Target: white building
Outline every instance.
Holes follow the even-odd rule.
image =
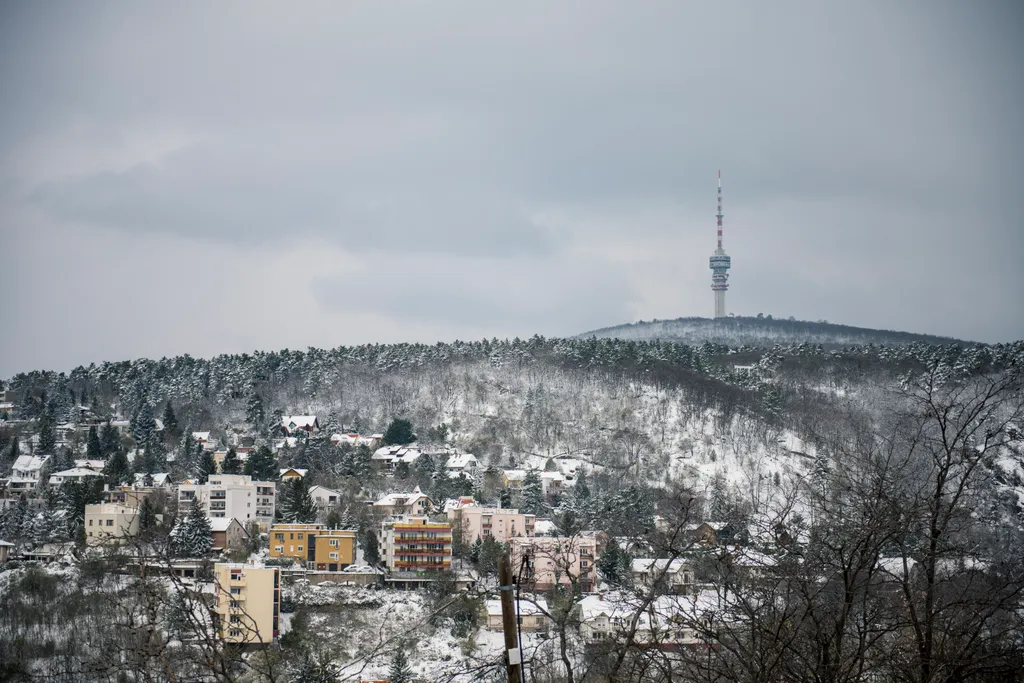
[[[186,510],[193,500],[197,500],[209,518],[226,518],[235,517],[243,526],[250,521],[256,521],[263,528],[267,528],[273,522],[275,511],[276,484],[272,482],[254,481],[247,475],[210,475],[207,485],[186,483],[179,486],[178,495],[179,510]]]
[[[323,510],[335,509],[340,505],[342,496],[340,492],[319,485],[315,485],[309,488],[310,495],[313,499],[318,509]]]
[[[86,542],[90,545],[107,542],[111,542],[138,535],[140,521],[138,508],[112,503],[100,503],[85,505],[84,519],[86,534]]]
[[[373,509],[386,515],[396,516],[415,515],[424,515],[433,511],[433,504],[430,498],[423,493],[417,485],[412,493],[390,493],[373,503]]]
[[[81,467],[76,467],[58,472],[51,475],[48,480],[49,487],[58,487],[68,481],[81,481],[89,478],[102,477],[101,473],[89,468]]]
[[[403,462],[411,466],[418,460],[422,453],[419,449],[406,446],[384,446],[376,451],[371,458],[371,461],[386,466],[389,470],[393,470],[398,464]]]
[[[24,493],[34,493],[39,487],[42,469],[50,459],[50,455],[35,456],[27,455],[19,455],[16,459],[7,486],[7,497],[17,497]]]
[[[636,584],[648,589],[656,585],[672,593],[691,593],[694,586],[693,569],[683,560],[678,558],[673,560],[661,559],[638,558],[632,560],[630,570],[633,579]]]
[[[466,453],[460,453],[451,456],[448,460],[446,465],[447,469],[450,473],[464,473],[471,476],[477,472],[479,467],[478,459],[472,454]]]

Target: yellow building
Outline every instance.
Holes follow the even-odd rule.
[[[86,533],[86,542],[91,545],[107,542],[115,542],[121,539],[137,535],[139,531],[139,512],[138,508],[112,503],[86,504],[84,515],[84,521]]]
[[[214,567],[214,576],[217,598],[216,612],[218,633],[225,642],[245,644],[270,643],[279,635],[280,593],[280,574],[276,567],[264,567],[260,565],[239,563],[217,563]]]
[[[278,524],[271,527],[269,535],[269,557],[274,558],[288,558],[299,561],[308,569],[332,571],[338,571],[353,563],[355,559],[356,531],[347,530],[335,530],[327,529],[321,524]]]

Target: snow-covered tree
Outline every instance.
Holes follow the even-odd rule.
[[[413,675],[403,648],[399,646],[392,657],[389,669],[389,683],[412,683]]]
[[[172,549],[175,554],[182,557],[203,557],[209,554],[212,548],[212,531],[210,522],[197,500],[193,499],[187,513],[175,527],[171,534]]]
[[[87,458],[92,459],[104,459],[103,451],[98,432],[97,427],[94,425],[89,428],[87,440]]]
[[[304,477],[297,477],[283,483],[280,508],[281,517],[285,522],[296,523],[310,523],[316,521],[317,513],[315,502],[310,494],[308,484]]]
[[[542,480],[539,474],[536,470],[531,469],[526,475],[523,481],[521,503],[520,507],[522,512],[527,514],[542,515],[546,514],[548,507],[544,499]]]
[[[242,467],[242,463],[238,456],[235,448],[230,446],[221,464],[221,472],[224,474],[237,474],[241,473]]]
[[[266,445],[258,447],[255,452],[251,452],[244,464],[243,473],[248,475],[255,481],[273,481],[277,478],[279,471],[278,463],[272,452]]]
[[[203,449],[199,456],[195,467],[196,477],[200,483],[206,483],[210,476],[217,473],[217,466],[212,454],[208,451]]]

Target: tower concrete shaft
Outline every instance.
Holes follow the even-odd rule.
[[[725,252],[723,246],[723,222],[721,173],[719,169],[717,196],[718,200],[717,221],[717,247],[710,258],[710,267],[713,273],[711,287],[714,293],[715,305],[714,317],[718,318],[726,316],[725,294],[728,289],[728,272],[731,267],[731,259]]]

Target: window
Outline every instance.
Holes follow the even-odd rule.
[[[302,552],[303,550],[303,546],[301,545],[297,548],[298,552]]]
[[[229,619],[230,623],[238,623],[241,621],[241,617],[238,615],[230,615]]]
[[[230,589],[230,594],[233,595],[240,595],[241,593],[241,587],[236,586],[232,586]]]
[[[238,629],[232,629],[229,631],[229,635],[233,637],[237,637],[241,636],[241,631]]]
[[[112,519],[108,519],[107,521],[106,519],[106,526],[111,527],[113,526],[113,521]]]
[[[298,540],[303,540],[303,535],[304,534],[300,533],[298,535]]]
[[[230,607],[234,609],[238,609],[240,606],[240,602],[236,600],[231,600],[230,603]]]
[[[339,554],[336,552],[331,552],[333,553],[329,553],[329,558],[332,559],[337,559],[339,558]]]
[[[336,548],[339,546],[338,540],[331,540],[330,542],[330,546]]]
[[[89,521],[89,526],[93,526],[93,521],[91,518]]]
[[[275,546],[274,551],[274,552],[279,553],[283,553],[284,549],[284,547],[282,546]]]

